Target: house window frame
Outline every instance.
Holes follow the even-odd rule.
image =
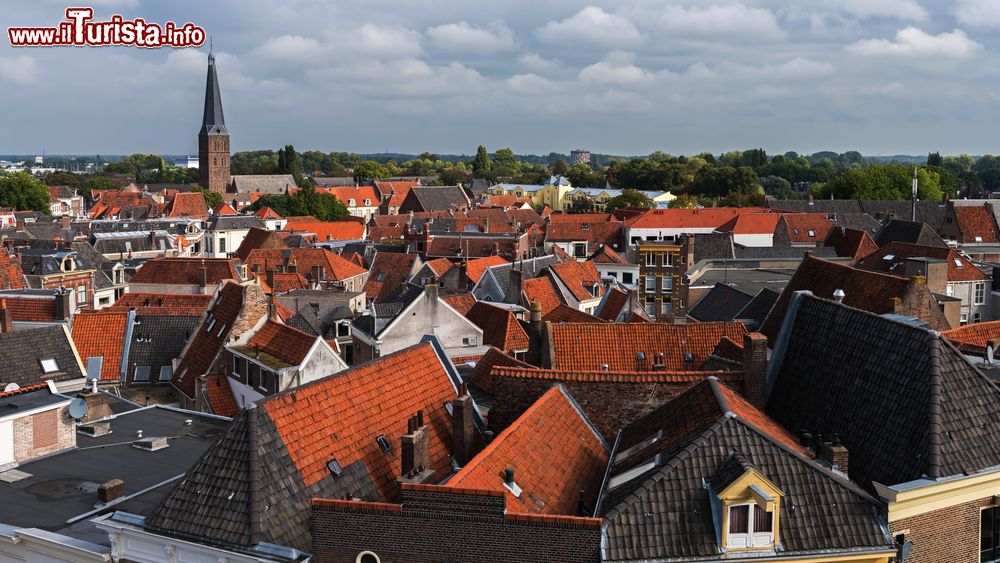
[[[648,275],[645,277],[645,281],[644,290],[648,293],[652,293],[656,292],[658,286],[657,279],[658,276]]]
[[[985,304],[985,282],[975,282],[973,289],[973,303],[976,305],[981,305]]]
[[[775,543],[774,532],[776,525],[776,511],[767,512],[765,508],[754,502],[734,502],[727,505],[726,548],[731,549],[759,549],[773,547]],[[736,533],[732,531],[733,522],[732,513],[733,509],[747,506],[746,533]],[[770,530],[765,532],[755,532],[758,509],[770,517]]]
[[[982,563],[995,563],[1000,561],[1000,505],[990,505],[980,509],[980,516],[977,536],[979,539],[979,561]],[[982,546],[983,534],[983,515],[988,511],[993,511],[994,546],[990,550],[994,552],[991,557],[987,559],[983,557],[983,550]]]

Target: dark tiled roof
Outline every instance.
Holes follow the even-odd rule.
[[[172,369],[165,373],[162,368],[172,366],[172,360],[180,357],[186,343],[198,328],[199,316],[185,316],[154,314],[144,314],[141,309],[136,316],[136,323],[132,331],[132,336],[128,352],[128,364],[126,368],[126,380],[133,383],[137,366],[149,366],[149,379],[146,383],[166,383],[170,380],[164,381],[160,380],[161,372],[165,375],[172,375]]]
[[[866,232],[873,237],[882,227],[882,223],[867,213],[834,213],[829,216],[836,226],[851,229],[853,229]]]
[[[864,209],[860,201],[856,200],[816,200],[812,201],[804,200],[767,200],[766,204],[769,208],[789,212],[811,212],[844,214],[847,213],[863,213]]]
[[[193,397],[195,389],[195,380],[208,372],[227,339],[229,333],[242,310],[244,303],[245,288],[235,283],[230,282],[225,284],[218,292],[218,296],[211,306],[209,315],[202,319],[200,324],[171,379],[172,384],[189,397]]]
[[[948,282],[969,281],[987,281],[989,277],[955,249],[929,246],[921,246],[898,242],[892,242],[882,247],[874,253],[861,259],[857,264],[858,268],[892,274],[903,275],[907,258],[927,258],[945,261],[947,266],[947,278]]]
[[[850,477],[857,483],[871,490],[873,481],[891,486],[928,476],[933,478],[969,474],[1000,465],[1000,390],[962,356],[946,339],[928,330],[799,293],[772,359],[767,412],[787,428],[803,429],[828,437],[836,433],[850,452]]]
[[[707,322],[728,321],[736,318],[736,314],[742,310],[754,297],[723,283],[719,282],[689,310],[688,316],[700,322]]]
[[[488,271],[496,281],[501,291],[505,291],[508,289],[510,280],[510,271],[515,267],[522,272],[522,280],[527,280],[537,277],[546,268],[560,262],[560,258],[554,255],[548,255],[526,260],[519,260],[512,264],[508,264],[490,267]]]
[[[744,308],[737,312],[734,318],[741,320],[753,320],[759,325],[767,316],[781,295],[779,293],[767,288],[763,288],[760,292],[749,301]]]
[[[633,447],[639,448],[610,466],[609,477],[627,478],[622,474],[651,459],[657,459],[654,468],[604,491],[600,509],[607,525],[607,560],[640,560],[709,559],[721,556],[711,497],[714,485],[732,482],[743,469],[753,468],[782,492],[779,535],[784,555],[826,554],[864,549],[893,550],[892,541],[885,534],[877,502],[841,475],[815,462],[798,446],[791,435],[712,377],[624,429],[612,457]],[[648,445],[642,443],[659,431],[660,439]]]
[[[4,361],[0,365],[0,388],[12,382],[22,386],[37,384],[50,379],[58,381],[85,377],[67,329],[59,325],[0,334],[0,348],[3,352]],[[56,360],[56,371],[45,374],[41,362],[48,359]]]
[[[694,239],[694,261],[697,262],[708,259],[731,259],[735,257],[733,239],[731,233],[701,233],[693,235]]]
[[[862,200],[861,204],[865,212],[884,222],[894,218],[909,219],[913,217],[911,201],[906,201]],[[940,230],[945,221],[948,209],[947,205],[938,201],[918,201],[916,211],[916,221],[926,223],[936,231]]]
[[[901,242],[926,246],[947,247],[947,245],[934,229],[925,223],[899,219],[887,221],[875,237],[875,243],[879,246],[883,246],[893,242]]]

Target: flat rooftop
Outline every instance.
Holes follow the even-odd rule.
[[[767,288],[779,293],[783,291],[797,268],[780,269],[762,268],[731,269],[709,269],[691,283],[691,287],[711,287],[718,283],[724,283],[754,297],[762,288]]]
[[[230,424],[228,419],[159,406],[131,410],[103,420],[111,422],[111,433],[100,437],[91,437],[77,432],[77,448],[20,465],[14,471],[29,475],[13,482],[0,482],[0,523],[16,527],[33,527],[104,545],[108,544],[108,537],[87,520],[109,511],[121,510],[146,516],[173,487],[175,478],[184,475],[206,450],[218,440]],[[89,514],[98,508],[97,486],[113,479],[124,480],[125,498],[134,497]],[[134,447],[138,430],[142,430],[144,438],[167,437],[169,446],[157,451],[147,451]],[[0,473],[0,479],[16,477],[12,472]]]

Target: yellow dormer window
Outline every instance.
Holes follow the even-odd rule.
[[[723,463],[709,485],[716,497],[714,504],[719,510],[717,523],[721,524],[719,536],[722,548],[727,551],[740,550],[773,550],[779,542],[780,508],[783,492],[767,479],[741,456],[736,454]]]

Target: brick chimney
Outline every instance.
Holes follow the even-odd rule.
[[[763,410],[765,402],[765,388],[768,359],[767,337],[757,331],[744,335],[743,351],[744,397],[758,409]]]
[[[423,411],[419,411],[408,420],[408,429],[407,434],[401,437],[401,474],[404,480],[412,480],[429,467],[430,461],[428,450],[428,439],[429,433],[424,420]]]
[[[61,227],[64,229],[68,229],[72,227],[72,219],[70,216],[66,215],[61,217],[60,220]]]
[[[107,504],[124,496],[125,494],[124,482],[120,479],[113,479],[98,486],[98,491],[97,489],[99,503]]]
[[[474,457],[476,442],[476,431],[473,419],[475,406],[464,382],[460,387],[458,396],[452,403],[452,420],[453,454],[458,465],[463,466]]]
[[[208,284],[207,268],[204,260],[202,260],[199,271],[199,281],[203,291],[207,288]]]
[[[6,305],[6,300],[0,300],[0,332],[5,333],[13,332],[12,320],[12,316]]]
[[[523,275],[520,269],[516,266],[511,268],[509,275],[508,286],[506,289],[506,297],[505,302],[515,304],[519,303],[522,291],[522,285]]]
[[[66,290],[65,288],[60,288],[55,294],[55,319],[61,321],[67,321],[71,319],[73,313],[71,301],[71,292]]]
[[[537,366],[542,365],[544,338],[543,339],[544,325],[542,318],[542,307],[539,301],[535,300],[530,302],[530,314],[527,329],[529,340],[529,348],[525,359],[527,363]]]
[[[841,442],[838,434],[832,434],[832,442],[825,442],[819,447],[818,456],[829,463],[835,468],[846,475],[849,468],[849,457],[847,448]]]

